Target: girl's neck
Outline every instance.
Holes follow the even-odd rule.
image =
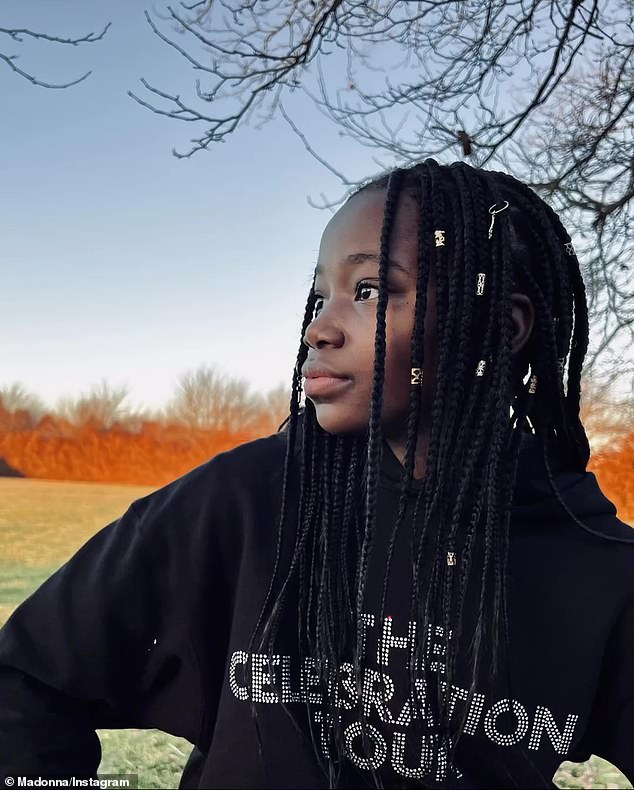
[[[418,437],[415,454],[414,470],[413,475],[414,479],[421,479],[425,476],[426,468],[426,461],[429,438],[427,432],[421,432]],[[405,463],[406,447],[406,436],[386,436],[385,438],[392,451],[403,467]]]

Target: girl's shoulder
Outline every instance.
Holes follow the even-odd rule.
[[[283,475],[287,440],[285,432],[281,432],[246,442],[218,453],[211,458],[168,484],[133,502],[129,509],[138,516],[163,513],[173,515],[185,515],[228,504],[233,500],[242,500],[265,495],[277,486]]]
[[[550,439],[544,444],[528,434],[522,444],[513,499],[513,517],[515,521],[530,521],[541,525],[574,524],[588,535],[594,535],[599,540],[634,546],[634,528],[619,518],[614,503],[606,496],[593,472],[570,469],[564,462],[555,442]]]

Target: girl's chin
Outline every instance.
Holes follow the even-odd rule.
[[[320,404],[315,406],[316,419],[321,428],[328,433],[335,435],[358,435],[366,433],[368,428],[367,416],[365,420],[361,419],[359,413],[351,413],[349,409],[337,408],[336,406],[328,404]]]
[[[367,435],[369,424],[369,409],[365,407],[333,402],[329,403],[323,401],[319,403],[312,402],[317,422],[323,430],[330,434],[337,435]],[[382,424],[384,438],[400,439],[406,437],[407,433],[408,418],[407,407],[394,414],[390,412],[383,415]]]

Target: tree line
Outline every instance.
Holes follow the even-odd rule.
[[[288,414],[290,393],[281,385],[263,394],[250,392],[247,382],[227,376],[214,367],[203,366],[181,376],[173,396],[162,409],[137,409],[128,405],[128,391],[122,387],[113,387],[104,381],[85,394],[61,398],[53,409],[47,409],[41,399],[19,383],[0,388],[0,476],[22,476],[31,478],[137,484],[155,487],[166,484],[217,454],[243,443],[275,432]]]
[[[46,418],[49,424],[56,423],[63,432],[64,425],[71,430],[91,425],[101,430],[116,428],[133,433],[149,422],[198,430],[224,430],[231,432],[270,427],[274,431],[288,413],[290,391],[280,384],[266,393],[251,392],[248,381],[229,376],[214,366],[203,365],[180,376],[174,393],[162,409],[134,408],[129,403],[129,390],[125,387],[114,387],[104,380],[85,394],[61,397],[52,409],[47,408],[39,396],[30,392],[19,382],[0,387],[0,430],[13,432],[34,429]]]

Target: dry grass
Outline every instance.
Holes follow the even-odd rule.
[[[16,606],[77,550],[89,537],[122,514],[132,501],[150,492],[152,488],[133,486],[0,478],[0,543],[3,547],[3,558],[0,562],[0,625],[6,620]],[[139,777],[139,788],[177,788],[183,767],[192,747],[185,739],[155,730],[98,730],[103,752],[99,773],[136,773]],[[632,788],[621,773],[607,762],[595,757],[583,764],[563,763],[553,779],[560,788]]]
[[[83,543],[100,529],[123,513],[132,501],[151,492],[152,488],[135,486],[37,480],[22,478],[0,478],[0,543],[3,547],[2,562],[32,568],[58,566],[68,559]]]

